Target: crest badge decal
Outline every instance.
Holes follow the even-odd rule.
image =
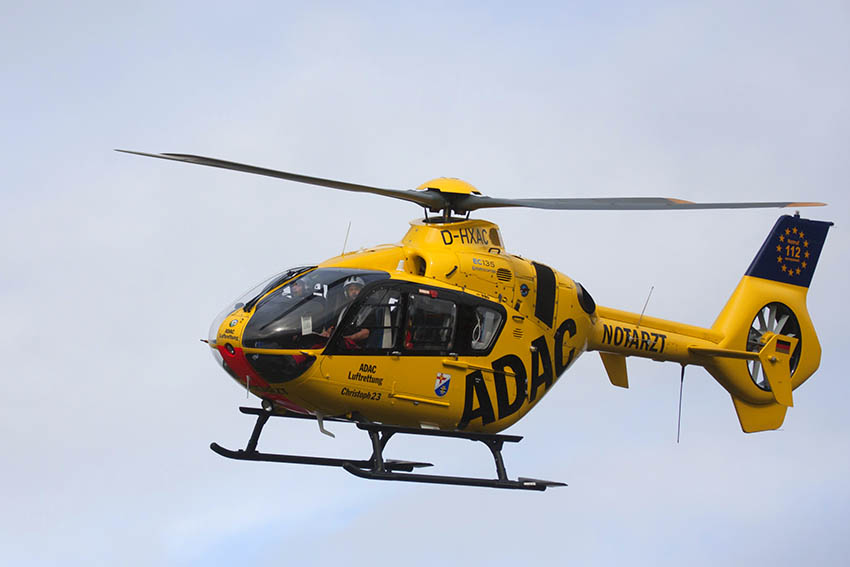
[[[451,375],[444,373],[438,373],[436,377],[435,387],[435,391],[436,395],[440,397],[444,396],[447,392],[450,384]]]

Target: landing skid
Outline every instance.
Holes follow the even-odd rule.
[[[424,483],[542,491],[549,487],[567,486],[563,483],[520,477],[516,480],[508,479],[501,453],[504,442],[518,443],[523,437],[517,436],[455,431],[446,431],[392,426],[380,424],[355,422],[336,418],[324,418],[324,421],[355,423],[358,428],[367,432],[372,443],[373,453],[368,460],[360,460],[257,452],[257,445],[264,426],[270,417],[280,417],[315,420],[312,416],[290,413],[274,413],[258,408],[239,407],[241,413],[258,416],[252,434],[245,449],[229,450],[213,442],[209,447],[219,455],[232,459],[339,467],[358,477],[375,480],[387,480]],[[432,463],[384,459],[383,452],[389,439],[396,434],[457,438],[483,442],[490,450],[495,462],[497,479],[435,475],[412,473],[416,469],[433,466]]]

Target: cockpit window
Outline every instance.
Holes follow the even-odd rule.
[[[371,354],[388,352],[395,348],[400,321],[401,301],[401,290],[379,286],[371,291],[366,297],[359,300],[357,306],[348,311],[346,316],[342,321],[342,331],[337,335],[336,344],[336,349],[342,352],[357,351],[366,351]]]
[[[305,266],[290,269],[280,273],[261,284],[246,294],[247,300],[244,306],[246,310],[250,310],[265,294],[281,284],[301,273],[311,269],[313,267]]]
[[[210,343],[215,344],[219,328],[224,319],[235,311],[243,308],[250,309],[253,305],[257,301],[270,290],[297,275],[313,268],[312,266],[300,266],[283,271],[265,280],[244,293],[240,297],[234,301],[229,303],[215,318],[212,323],[209,330],[208,336]]]
[[[345,308],[353,301],[360,289],[369,283],[390,277],[384,272],[335,268],[321,268],[306,273],[266,294],[256,305],[254,312],[243,333],[243,345],[247,347],[277,349],[307,349],[322,348],[337,325]]]

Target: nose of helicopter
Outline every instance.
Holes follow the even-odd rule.
[[[258,349],[246,349],[243,345],[243,333],[252,315],[239,308],[237,311],[217,316],[211,326],[208,342],[216,361],[235,381],[255,395],[263,400],[263,404],[270,407],[279,406],[291,411],[307,414],[307,410],[294,403],[288,398],[275,390],[274,384],[283,381],[280,366],[284,366],[283,372],[286,380],[299,376],[311,366],[316,357],[302,354],[289,355],[281,354],[266,354],[254,352]]]
[[[211,323],[208,333],[208,343],[212,346],[220,344],[229,344],[241,342],[241,334],[245,324],[251,316],[242,309],[243,304],[237,304],[226,308],[215,317]]]
[[[239,311],[217,316],[214,320],[210,328],[208,343],[212,350],[213,356],[220,365],[238,382],[249,389],[253,387],[269,386],[251,367],[246,358],[241,344],[242,332],[245,323],[248,317],[243,311],[241,316]]]

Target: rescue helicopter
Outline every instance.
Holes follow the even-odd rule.
[[[681,364],[704,367],[730,395],[744,433],[778,429],[793,401],[792,392],[817,370],[822,351],[806,306],[807,292],[831,223],[784,214],[777,221],[712,326],[704,328],[597,305],[588,290],[578,282],[544,264],[509,253],[496,223],[469,218],[474,210],[502,207],[573,210],[676,210],[822,206],[812,202],[697,203],[671,198],[597,198],[515,199],[486,197],[464,180],[440,177],[411,190],[383,188],[307,176],[195,155],[116,150],[137,155],[239,171],[328,188],[379,195],[414,203],[424,209],[424,217],[413,220],[400,242],[347,253],[314,265],[286,269],[229,303],[213,321],[206,341],[220,368],[262,402],[260,408],[239,408],[257,419],[245,449],[231,450],[212,442],[211,450],[232,459],[339,467],[359,478],[541,491],[564,483],[530,478],[509,479],[502,455],[503,444],[520,442],[521,436],[500,434],[531,411],[584,352],[597,351],[611,384],[628,389],[627,357],[638,357]],[[349,423],[368,433],[373,451],[366,460],[262,452],[257,449],[262,430],[271,417],[314,420],[327,435],[326,422]],[[490,449],[496,469],[496,478],[445,476],[418,472],[432,463],[384,458],[384,450],[391,437],[399,435],[432,436],[480,441]]]

